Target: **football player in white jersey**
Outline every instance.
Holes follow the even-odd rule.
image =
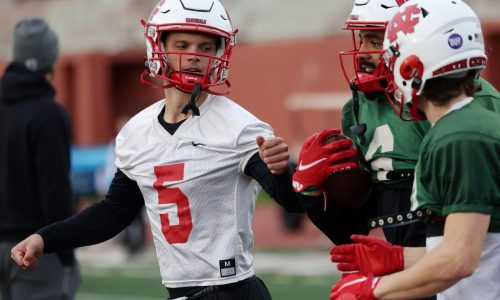
[[[253,243],[252,220],[259,184],[278,202],[291,211],[301,211],[296,205],[296,195],[291,187],[291,176],[288,170],[288,148],[281,138],[275,138],[272,128],[226,97],[230,85],[227,79],[231,54],[236,40],[231,21],[224,7],[216,0],[171,0],[159,2],[144,24],[147,49],[146,70],[141,78],[150,85],[162,86],[166,98],[151,105],[132,118],[122,129],[116,139],[116,164],[118,169],[105,200],[95,204],[74,217],[41,229],[12,249],[12,257],[22,267],[33,268],[40,254],[102,242],[116,235],[130,223],[145,204],[151,227],[163,284],[167,287],[171,299],[271,299],[270,295],[262,281],[255,276],[253,265]]]

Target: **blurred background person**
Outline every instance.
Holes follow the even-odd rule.
[[[69,116],[60,104],[54,102],[55,90],[51,83],[54,75],[54,68],[59,52],[57,35],[42,18],[23,18],[14,27],[13,59],[0,81],[0,273],[1,300],[58,299],[73,299],[80,282],[79,270],[72,250],[58,252],[44,256],[40,261],[37,270],[24,271],[10,259],[10,249],[14,245],[42,227],[71,216],[73,212],[69,175],[70,169],[69,151],[71,134],[71,125]]]

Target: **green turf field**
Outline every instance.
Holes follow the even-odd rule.
[[[159,300],[166,299],[167,294],[160,281],[159,272],[156,266],[152,265],[127,264],[122,267],[102,268],[83,266],[82,269],[83,281],[76,300],[151,300],[155,299]],[[330,276],[290,276],[278,274],[259,274],[266,284],[275,300],[324,299],[328,299],[329,291],[331,286],[337,279]]]

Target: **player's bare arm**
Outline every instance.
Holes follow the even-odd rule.
[[[440,245],[430,252],[413,267],[405,271],[381,278],[380,283],[374,291],[374,295],[380,299],[406,299],[434,294],[451,286],[463,278],[470,276],[478,265],[483,247],[484,241],[490,221],[490,215],[475,213],[454,213],[447,217],[445,228],[444,238]]]
[[[411,267],[417,263],[427,252],[425,247],[405,247],[404,250],[404,269],[410,268]]]
[[[343,294],[350,293],[356,295],[361,295],[367,299],[413,299],[433,295],[452,286],[462,279],[471,276],[478,265],[490,221],[490,216],[478,213],[453,213],[448,216],[446,222],[443,241],[434,249],[429,252],[411,268],[389,275],[381,277],[373,277],[372,273],[367,276],[357,274],[347,276],[333,288],[329,299],[338,299]]]

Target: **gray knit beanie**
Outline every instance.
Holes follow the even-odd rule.
[[[17,63],[21,64],[31,71],[45,71],[51,69],[55,63],[59,54],[58,37],[43,19],[39,18],[24,18],[15,25],[13,33],[14,38],[13,49],[13,61]]]

